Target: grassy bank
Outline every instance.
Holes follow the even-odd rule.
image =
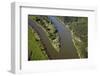
[[[36,32],[30,27],[28,27],[28,57],[29,55],[28,60],[43,60],[48,59],[48,58],[41,43],[39,38]]]

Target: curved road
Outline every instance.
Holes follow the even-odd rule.
[[[49,19],[54,25],[58,31],[60,38],[60,42],[61,46],[60,50],[59,54],[60,52],[60,58],[70,58],[68,59],[75,58],[79,58],[75,47],[74,46],[73,42],[72,41],[71,33],[68,28],[65,27],[65,25],[63,25],[60,21],[55,18],[57,17],[52,16],[48,16]]]
[[[59,57],[58,53],[54,48],[50,42],[48,37],[45,32],[40,26],[41,25],[39,25],[31,19],[29,17],[28,20],[28,25],[32,27],[32,29],[34,29],[38,34],[41,40],[41,41],[43,44],[46,50],[45,50],[50,60],[51,59],[59,59]]]

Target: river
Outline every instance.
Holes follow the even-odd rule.
[[[55,49],[50,42],[48,37],[45,32],[42,28],[43,27],[39,27],[41,26],[32,20],[30,19],[28,19],[28,25],[32,27],[32,29],[34,29],[38,34],[41,40],[41,41],[43,44],[45,48],[45,50],[50,60],[51,59],[70,59],[79,58],[75,47],[72,41],[72,38],[71,33],[69,29],[64,26],[66,25],[63,25],[60,21],[55,18],[57,17],[52,16],[48,16],[48,17],[53,24],[56,29],[57,29],[59,34],[61,47],[60,48],[60,52],[58,53]]]

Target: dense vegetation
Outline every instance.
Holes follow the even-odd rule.
[[[67,29],[68,27],[71,31],[74,44],[77,50],[78,54],[80,57],[81,58],[87,58],[88,56],[88,50],[87,52],[88,46],[88,18],[86,17],[67,17],[69,16],[65,17],[58,16],[57,18],[63,22],[66,26]]]

